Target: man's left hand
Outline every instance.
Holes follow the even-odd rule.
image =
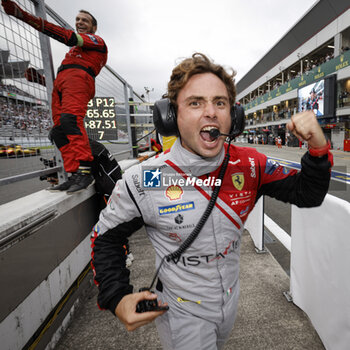
[[[293,115],[291,119],[287,124],[287,128],[301,141],[307,141],[309,146],[314,149],[321,148],[327,145],[327,141],[314,113],[311,111],[306,111]]]
[[[5,12],[9,15],[11,15],[19,19],[23,19],[23,11],[17,4],[10,0],[2,0],[2,2],[1,2]]]

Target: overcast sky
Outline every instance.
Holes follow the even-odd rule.
[[[195,52],[201,52],[209,56],[216,62],[232,68],[237,72],[236,81],[240,80],[257,62],[317,1],[312,0],[201,0],[108,0],[45,0],[48,5],[74,27],[75,17],[80,9],[88,10],[97,18],[98,24],[97,34],[105,40],[109,50],[108,64],[126,80],[139,95],[145,93],[144,86],[155,89],[150,94],[151,102],[159,98],[166,90],[166,85],[174,66],[182,58],[190,56]],[[60,63],[68,48],[58,42],[52,45],[56,67]]]

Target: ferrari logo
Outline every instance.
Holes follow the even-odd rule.
[[[242,173],[236,173],[231,175],[232,182],[236,189],[240,191],[243,188],[244,184],[244,174]]]

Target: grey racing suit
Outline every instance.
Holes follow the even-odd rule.
[[[304,207],[320,205],[328,189],[332,159],[331,154],[318,158],[305,154],[302,160],[302,171],[288,170],[252,148],[230,146],[230,159],[216,204],[200,233],[193,243],[179,258],[164,262],[159,272],[157,289],[161,294],[161,299],[169,304],[170,310],[156,320],[163,347],[180,349],[181,338],[187,332],[192,337],[187,326],[181,334],[181,322],[171,322],[173,314],[175,320],[181,320],[181,315],[207,321],[218,327],[214,333],[220,335],[220,324],[223,328],[222,341],[209,349],[222,346],[234,323],[239,293],[239,262],[241,237],[245,220],[259,197],[264,194]],[[125,267],[125,258],[121,247],[132,233],[144,224],[155,251],[157,268],[163,258],[177,249],[192,231],[208,205],[225,153],[225,149],[215,158],[205,159],[184,149],[178,139],[169,152],[165,152],[141,164],[128,169],[118,182],[107,206],[102,212],[93,232],[92,240],[93,244],[92,261],[99,290],[98,302],[100,307],[109,309],[114,313],[115,307],[124,295],[133,292],[129,283],[129,272]]]

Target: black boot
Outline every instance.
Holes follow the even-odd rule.
[[[76,173],[76,175],[74,179],[74,183],[71,185],[67,191],[67,194],[71,194],[78,193],[91,186],[96,182],[91,174],[91,168],[89,167],[83,167],[81,166]]]
[[[58,185],[48,188],[47,190],[51,192],[59,192],[68,190],[75,182],[76,173],[72,173],[72,174],[69,178],[68,176],[68,180]]]

